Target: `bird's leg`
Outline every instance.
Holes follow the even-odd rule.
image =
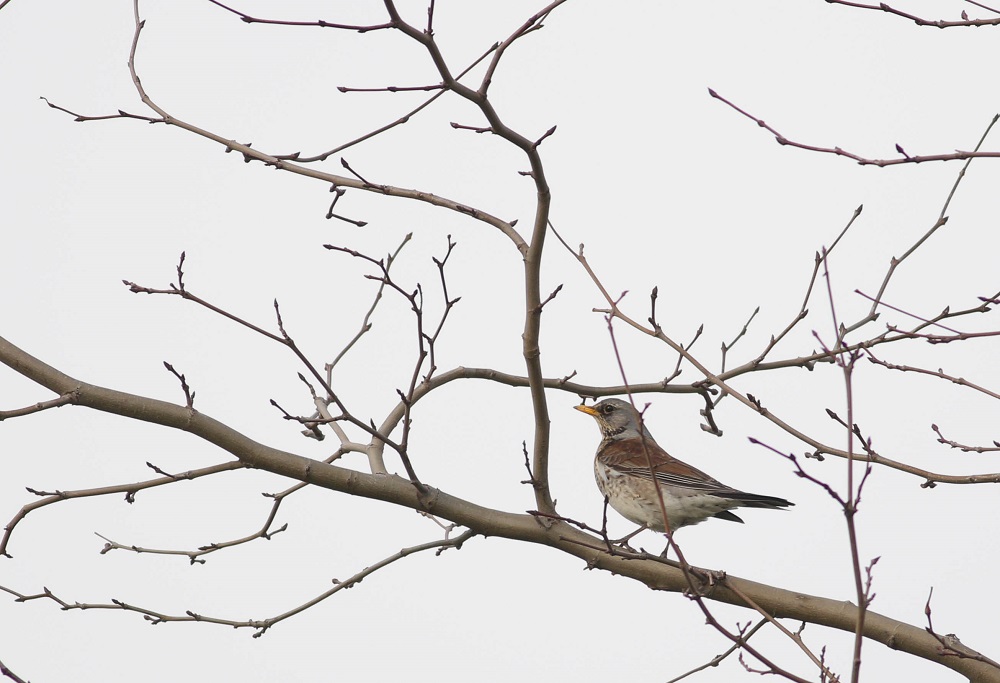
[[[609,553],[612,549],[611,546],[616,545],[631,552],[637,552],[626,543],[632,538],[647,528],[644,524],[638,527],[636,530],[620,539],[616,540],[612,540],[608,537],[607,530],[607,524],[608,510],[610,503],[610,499],[608,495],[604,495],[604,502],[601,533],[603,538],[608,545]]]

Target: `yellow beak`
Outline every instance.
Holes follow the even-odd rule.
[[[575,405],[574,408],[589,415],[597,417],[600,413],[591,406],[583,405]]]

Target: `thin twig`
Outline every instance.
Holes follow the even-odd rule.
[[[22,408],[5,411],[0,411],[0,422],[7,419],[25,416],[46,410],[52,408],[56,408],[75,403],[77,399],[77,392],[69,392],[56,398],[41,402]]]
[[[8,678],[15,683],[29,683],[21,678],[1,661],[0,662],[0,676]],[[0,4],[0,9],[3,9],[3,6],[10,0],[3,0]]]
[[[268,19],[255,17],[230,7],[217,0],[208,0],[213,4],[227,11],[236,15],[244,22],[248,24],[258,23],[262,24],[288,26],[329,28],[353,31],[362,33],[395,28],[391,22],[371,25],[357,25],[328,22],[323,20],[309,21],[297,21]]]
[[[724,652],[714,657],[709,661],[670,680],[665,683],[675,683],[703,670],[716,667],[733,653],[741,648],[741,643],[737,642],[732,645]],[[768,622],[767,618],[761,620],[749,630],[742,634],[742,639],[748,640]]]
[[[183,615],[171,615],[114,599],[109,603],[91,603],[69,602],[60,598],[47,588],[37,594],[24,594],[7,587],[0,585],[0,590],[14,596],[17,603],[41,599],[54,601],[64,610],[121,610],[140,614],[152,625],[169,622],[201,622],[223,625],[235,628],[254,628],[253,637],[258,638],[273,626],[312,607],[344,589],[353,587],[375,572],[407,556],[428,550],[451,548],[460,549],[464,543],[477,534],[470,530],[450,539],[443,539],[405,548],[381,560],[366,567],[344,581],[333,580],[334,586],[304,603],[276,616],[257,620],[236,620],[203,615],[189,610]]]
[[[709,89],[710,96],[719,100],[772,134],[779,144],[814,152],[825,153],[848,158],[855,161],[860,165],[872,165],[883,167],[905,164],[914,164],[932,161],[945,161],[962,160],[976,158],[1000,158],[1000,152],[962,151],[961,150],[946,154],[928,155],[919,155],[915,156],[903,154],[902,158],[892,159],[878,159],[868,158],[845,150],[839,147],[826,147],[797,142],[786,137],[764,121],[751,114],[719,94],[714,89]],[[897,144],[897,151],[901,149]],[[999,19],[994,23],[1000,23]]]
[[[883,3],[872,5],[846,0],[824,0],[830,4],[842,5],[858,9],[879,11],[913,21],[918,26],[942,28],[969,27],[1000,25],[1000,18],[992,19],[969,19],[963,11],[963,18],[959,21],[935,20],[928,20],[895,8]]]
[[[126,502],[133,503],[138,491],[183,481],[191,480],[227,471],[246,468],[248,466],[238,460],[193,470],[156,479],[138,482],[86,489],[48,492],[27,488],[29,492],[42,497],[42,499],[23,506],[6,525],[0,545],[0,556],[10,557],[8,550],[10,539],[17,525],[30,513],[40,508],[56,503],[69,500],[124,493]]]

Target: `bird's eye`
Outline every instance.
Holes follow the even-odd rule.
[[[602,408],[602,412],[606,414],[610,414],[610,413],[614,412],[615,408],[613,405],[609,404],[605,404]]]

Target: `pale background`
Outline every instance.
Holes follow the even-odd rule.
[[[738,2],[570,2],[507,53],[491,93],[502,117],[531,138],[558,124],[541,149],[554,195],[552,219],[571,244],[585,243],[592,264],[642,321],[652,285],[660,286],[660,323],[680,342],[706,324],[695,352],[710,365],[757,305],[763,308],[730,362],[752,358],[798,311],[816,250],[834,239],[859,203],[866,210],[830,261],[840,317],[853,321],[869,307],[853,290],[875,294],[891,256],[901,254],[934,222],[960,167],[957,162],[879,169],[786,147],[706,93],[714,88],[795,139],[881,157],[971,149],[1000,104],[994,84],[999,29],[924,29],[898,18],[809,1]],[[133,16],[128,2],[57,3],[15,0],[0,13],[1,171],[0,335],[81,380],[173,401],[184,399],[161,361],[174,363],[197,390],[196,408],[270,445],[323,459],[336,445],[306,440],[267,403],[272,397],[294,413],[311,410],[290,352],[180,299],[131,295],[120,280],[165,288],[184,249],[191,291],[272,330],[275,296],[290,331],[317,365],[329,360],[356,331],[374,288],[363,264],[321,248],[331,242],[381,256],[412,231],[396,275],[440,303],[431,255],[442,255],[448,233],[459,243],[450,263],[450,293],[463,296],[439,348],[439,366],[491,366],[521,375],[521,262],[507,240],[489,227],[428,207],[350,190],[337,211],[369,223],[365,229],[322,219],[330,198],[325,185],[251,164],[179,129],[124,120],[81,123],[44,105],[39,95],[85,115],[143,111],[126,71]],[[462,551],[408,558],[263,635],[204,624],[147,625],[135,613],[61,611],[49,601],[20,604],[0,595],[0,660],[31,681],[218,680],[353,681],[668,680],[728,647],[689,600],[597,572],[546,548],[476,537]],[[114,553],[102,556],[95,531],[122,543],[183,549],[245,535],[262,525],[270,503],[259,495],[290,485],[265,473],[242,472],[139,493],[133,506],[116,496],[53,505],[27,517],[0,563],[0,584],[31,594],[46,586],[67,601],[106,602],[114,598],[170,613],[196,612],[231,618],[265,618],[294,606],[399,548],[439,537],[438,528],[411,511],[317,489],[287,499],[278,516],[288,532],[188,564],[184,558]],[[248,25],[207,2],[143,2],[139,70],[150,96],[176,117],[272,153],[318,153],[397,117],[425,98],[425,94],[339,94],[335,86],[419,85],[438,82],[422,49],[399,34]],[[745,526],[711,521],[678,536],[690,561],[750,579],[838,599],[854,599],[842,512],[747,435],[801,454],[803,446],[730,400],[718,409],[722,440],[699,430],[699,397],[649,396],[648,424],[662,446],[731,485],[796,501],[790,513],[748,511]],[[921,487],[913,476],[877,469],[868,483],[859,522],[863,562],[877,555],[874,610],[922,627],[927,592],[933,585],[935,627],[997,657],[999,597],[989,586],[1000,556],[996,485]],[[188,435],[68,407],[0,425],[0,516],[5,521],[33,498],[23,487],[67,490],[147,479],[146,460],[174,472],[227,460],[229,456]],[[415,413],[412,454],[422,480],[456,495],[517,513],[534,507],[520,452],[533,427],[526,391],[471,381],[436,391]],[[498,138],[450,129],[449,122],[482,125],[473,108],[448,96],[405,126],[343,154],[369,180],[431,191],[528,225],[535,197],[522,158]],[[945,473],[996,472],[996,456],[962,454],[935,443],[931,421],[957,441],[987,445],[995,437],[996,402],[931,378],[894,375],[863,362],[856,380],[858,421],[882,454]],[[926,316],[996,292],[1000,161],[974,162],[941,231],[897,273],[886,300]],[[545,313],[542,341],[545,375],[601,385],[620,382],[595,288],[553,238],[547,245],[543,290],[566,285]],[[411,319],[399,298],[387,297],[375,318],[375,329],[338,375],[338,387],[356,414],[379,421],[408,380],[414,347]],[[599,434],[572,394],[552,392],[552,485],[561,512],[599,525],[601,504],[590,469]],[[827,368],[747,377],[736,383],[784,418],[834,443],[845,443],[823,409],[845,413],[840,375]],[[522,23],[541,2],[438,2],[436,33],[455,72]],[[898,362],[921,362],[996,389],[999,357],[989,341],[883,353]],[[381,3],[242,2],[238,7],[265,17],[382,22]],[[865,677],[952,681],[959,675],[867,642]],[[665,347],[618,329],[631,381],[655,381],[670,373],[676,358]],[[833,329],[822,288],[802,329],[775,357],[808,354]],[[809,627],[806,639],[843,675],[849,674],[850,637]],[[52,398],[27,380],[1,370],[0,410]],[[777,636],[762,634],[756,644],[802,675],[814,675],[804,658]],[[956,19],[968,3],[905,4],[916,15]],[[732,659],[693,680],[728,681],[745,674]],[[844,463],[828,459],[810,470],[842,488]],[[754,619],[748,611],[712,605],[725,624]],[[422,24],[423,4],[404,3],[407,18]],[[638,543],[658,551],[663,541],[648,533]],[[613,515],[612,532],[631,528]]]

